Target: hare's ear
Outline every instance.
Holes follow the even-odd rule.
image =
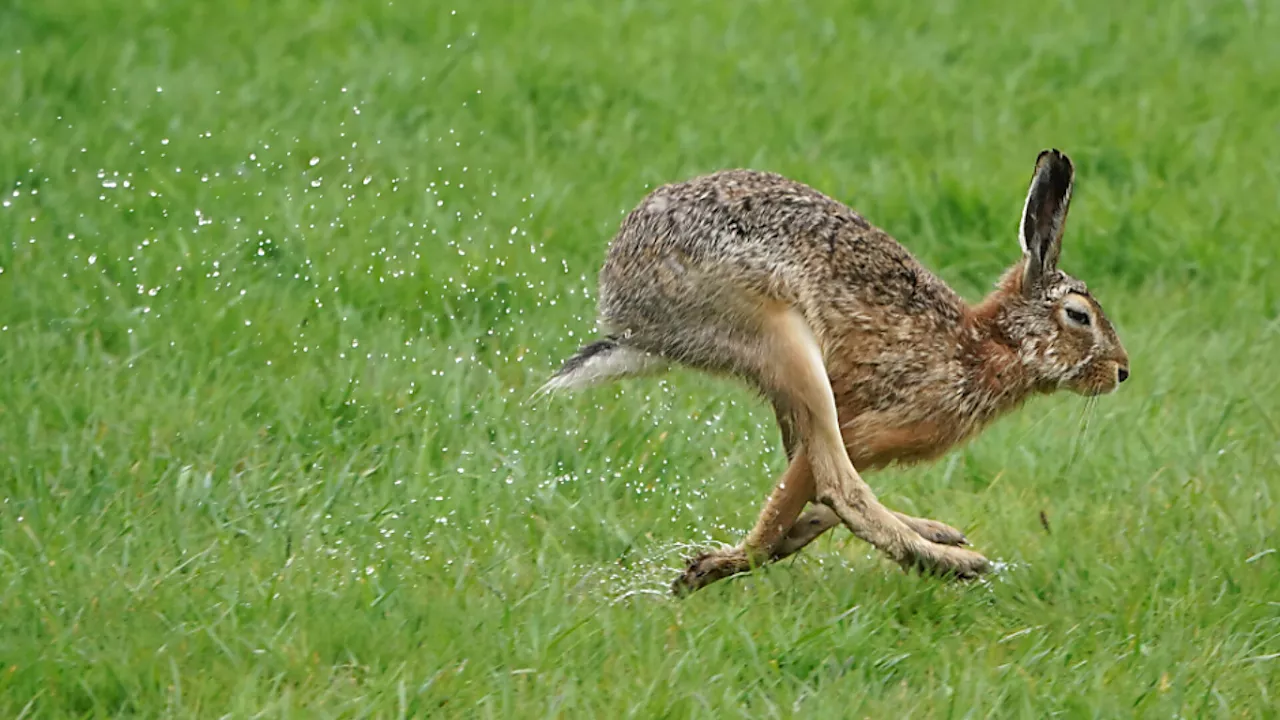
[[[1074,170],[1069,157],[1055,149],[1040,152],[1024,206],[1019,231],[1020,244],[1027,261],[1023,281],[1024,292],[1032,293],[1040,290],[1044,279],[1056,269],[1073,185]]]

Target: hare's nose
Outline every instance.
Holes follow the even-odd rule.
[[[1127,380],[1130,374],[1129,369],[1126,367],[1122,366],[1118,368],[1118,381],[1122,383]]]

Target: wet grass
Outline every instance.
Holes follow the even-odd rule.
[[[1052,12],[1017,2],[733,4],[543,2],[428,4],[308,2],[176,4],[17,0],[0,12],[0,492],[0,715],[672,717],[1268,716],[1280,691],[1280,264],[1278,260],[1280,16],[1268,3],[1081,2]],[[679,373],[530,408],[523,400],[592,329],[595,276],[608,236],[649,185],[720,167],[748,165],[790,173],[848,201],[905,242],[967,296],[978,297],[1016,253],[1014,226],[1034,153],[1053,144],[1073,154],[1080,176],[1063,265],[1089,282],[1118,324],[1133,359],[1133,380],[1092,408],[1067,396],[1038,401],[935,465],[871,476],[886,503],[963,527],[979,549],[1011,566],[989,583],[962,587],[904,575],[838,531],[798,559],[677,602],[659,594],[689,543],[734,542],[784,464],[769,411],[735,384]]]

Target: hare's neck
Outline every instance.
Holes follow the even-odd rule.
[[[890,409],[874,407],[874,396],[883,389],[870,384],[850,389],[834,385],[838,402],[842,402],[843,428],[855,467],[869,470],[897,462],[907,463],[933,459],[976,435],[997,418],[1013,409],[1034,392],[1027,381],[1026,372],[1013,348],[999,341],[971,309],[966,308],[964,319],[956,333],[942,342],[956,342],[954,347],[935,346],[932,350],[960,361],[944,363],[949,372],[940,376],[933,372],[938,366],[930,366],[930,372],[913,376],[909,370],[903,370],[899,378],[908,387],[913,379],[920,383],[906,391],[909,397]],[[842,378],[838,368],[833,377]]]
[[[993,297],[969,309],[959,341],[961,345],[960,357],[964,358],[964,378],[961,384],[961,393],[966,396],[966,406],[972,409],[980,424],[984,424],[1016,408],[1037,391],[1036,385],[1023,363],[1014,341],[1003,333],[998,318],[999,308]]]

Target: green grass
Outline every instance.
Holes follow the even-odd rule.
[[[2,717],[192,716],[417,717],[1271,717],[1280,701],[1280,152],[1280,14],[1272,3],[1080,1],[1050,10],[1033,3],[645,2],[360,2],[188,3],[12,0],[0,8],[0,709]],[[1036,151],[1060,146],[1077,160],[1078,186],[1062,264],[1089,283],[1116,322],[1133,360],[1133,380],[1088,413],[1079,397],[1040,399],[935,465],[868,476],[888,505],[962,526],[979,549],[1011,567],[986,584],[957,586],[903,574],[839,530],[797,559],[676,602],[659,594],[689,542],[735,542],[784,464],[770,412],[740,386],[683,372],[530,407],[524,399],[593,330],[595,274],[617,221],[652,185],[728,165],[790,173],[856,206],[972,299],[1017,255],[1014,227]]]

